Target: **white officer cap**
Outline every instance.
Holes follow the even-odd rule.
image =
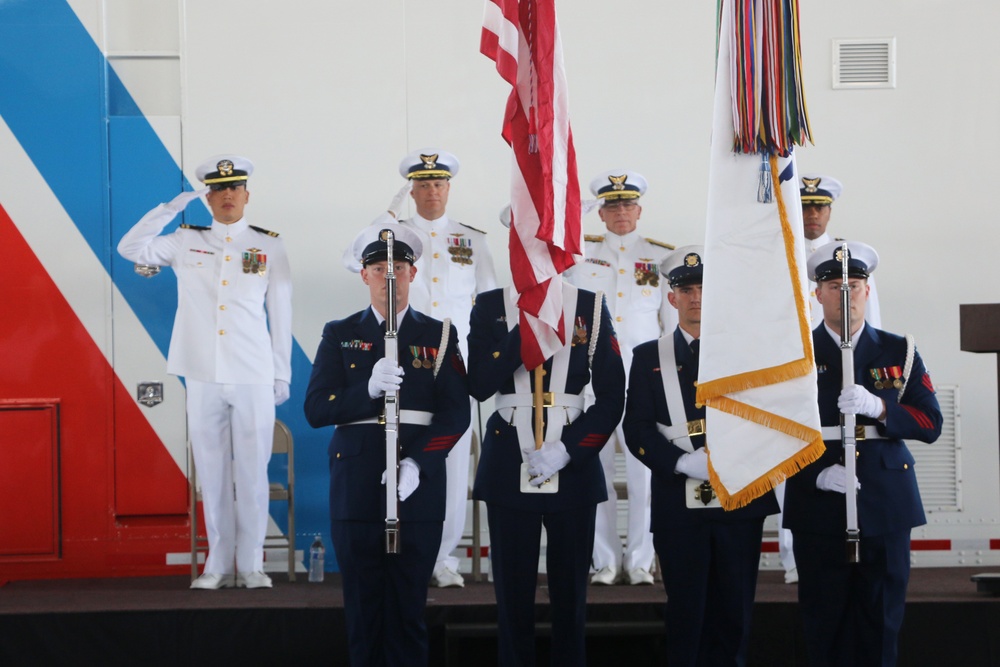
[[[647,182],[644,177],[636,172],[622,169],[614,169],[605,172],[593,179],[590,185],[590,190],[601,202],[602,207],[608,202],[620,200],[635,200],[639,198],[646,192]]]
[[[413,230],[394,221],[387,221],[377,220],[372,224],[368,225],[356,236],[352,244],[352,253],[355,260],[362,268],[370,264],[387,260],[387,243],[383,233],[387,230],[391,231],[394,237],[393,250],[393,258],[408,262],[412,265],[418,260],[422,252],[423,244],[420,238]]]
[[[195,173],[197,178],[212,189],[217,190],[234,185],[245,185],[255,166],[248,158],[231,154],[222,154],[211,157],[198,166]]]
[[[704,249],[703,245],[689,245],[677,248],[664,257],[660,264],[660,274],[666,278],[670,287],[677,287],[686,285],[702,283],[704,262],[703,263]]]
[[[800,176],[800,197],[802,205],[829,205],[841,195],[843,187],[840,181],[830,176],[813,173]]]
[[[807,262],[807,272],[811,280],[818,282],[834,279],[841,279],[843,274],[841,252],[845,241],[835,241],[824,245],[817,249],[811,254]],[[848,277],[863,278],[868,278],[878,265],[879,257],[875,249],[864,243],[848,241]]]
[[[413,180],[434,179],[449,179],[458,173],[460,166],[459,159],[453,154],[433,147],[429,147],[412,152],[403,159],[399,166],[399,172],[405,178]]]

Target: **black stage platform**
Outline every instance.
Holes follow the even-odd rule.
[[[22,581],[0,586],[0,666],[28,665],[272,665],[319,659],[325,664],[346,665],[344,618],[339,575],[328,575],[324,584],[308,584],[303,574],[295,584],[277,574],[273,590],[189,591],[187,577]],[[929,568],[913,570],[900,649],[900,665],[1000,665],[1000,598],[978,592],[970,577],[989,568]],[[663,666],[662,645],[664,589],[656,587],[590,587],[588,608],[588,660],[591,665],[615,664],[619,667]],[[432,665],[494,665],[496,660],[495,602],[491,583],[467,584],[464,589],[430,589],[427,616],[431,633]],[[754,619],[751,664],[771,667],[806,664],[798,620],[795,586],[784,584],[782,572],[764,571],[760,575]],[[548,664],[548,598],[542,575],[536,605],[540,665]]]

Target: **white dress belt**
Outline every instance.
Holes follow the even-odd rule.
[[[399,423],[403,424],[429,426],[431,424],[433,413],[425,411],[409,410],[404,409],[399,411]],[[365,424],[384,424],[384,416],[380,416],[354,421],[338,425],[343,426]]]
[[[855,428],[855,438],[857,441],[870,440],[887,439],[886,437],[879,434],[876,426],[870,425],[857,425]],[[821,431],[823,440],[840,440],[842,435],[840,426],[822,426]]]

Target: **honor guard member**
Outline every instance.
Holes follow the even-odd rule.
[[[862,243],[848,242],[851,328],[855,383],[843,387],[841,337],[842,242],[834,242],[820,248],[808,259],[808,274],[818,283],[817,296],[823,309],[824,322],[813,331],[820,415],[826,452],[787,481],[784,526],[792,531],[799,577],[798,596],[810,665],[895,665],[910,567],[910,529],[926,523],[912,458],[904,439],[933,443],[941,433],[942,416],[932,382],[911,338],[876,329],[862,317],[869,294],[867,282],[879,259],[874,249]],[[858,429],[856,448],[857,515],[860,534],[860,561],[851,565],[845,556],[847,474],[843,463],[844,449],[839,426],[841,414],[856,414]]]
[[[352,246],[371,297],[371,306],[344,319],[327,323],[317,351],[304,405],[306,417],[313,427],[336,426],[329,447],[331,538],[342,575],[350,661],[352,665],[428,665],[428,639],[424,616],[428,582],[438,553],[445,510],[446,456],[470,423],[465,365],[458,348],[456,327],[419,312],[409,305],[409,291],[422,249],[420,239],[412,230],[390,221],[369,226],[358,235]],[[398,390],[399,422],[399,553],[386,553],[386,428],[384,424],[385,391]],[[396,289],[398,364],[385,357],[387,243],[380,236],[384,228],[394,231],[393,258]]]
[[[812,173],[801,176],[800,197],[801,201],[807,257],[823,246],[836,240],[843,241],[843,239],[836,239],[826,231],[831,216],[832,204],[842,193],[843,187],[840,181],[830,176]],[[877,328],[881,327],[880,309],[874,277],[870,277],[869,282],[870,295],[865,314],[868,323]],[[810,314],[812,328],[818,326],[823,320],[823,312],[815,297],[816,284],[810,281]]]
[[[576,667],[585,664],[585,628],[587,581],[593,545],[596,505],[607,498],[599,453],[620,420],[624,404],[624,370],[609,311],[601,295],[563,283],[565,345],[544,363],[544,430],[542,448],[535,450],[533,395],[534,375],[522,364],[519,313],[513,287],[480,294],[472,311],[469,361],[471,394],[480,401],[495,397],[495,412],[489,417],[472,497],[486,503],[490,537],[491,568],[497,601],[499,666],[535,665],[534,610],[542,525],[547,533],[546,566],[551,608],[551,664]],[[593,383],[596,399],[587,408],[584,392],[588,383]]]
[[[197,168],[196,175],[207,187],[197,192],[185,192],[151,210],[119,241],[118,253],[137,264],[173,267],[177,279],[178,302],[167,360],[167,372],[185,378],[188,432],[201,488],[209,550],[203,573],[190,585],[194,589],[216,589],[236,585],[251,588],[272,587],[271,579],[263,572],[263,546],[268,520],[269,487],[267,469],[272,446],[276,406],[288,400],[291,375],[291,275],[284,245],[277,233],[249,225],[243,211],[249,200],[247,181],[254,167],[248,159],[233,154],[213,157]],[[160,233],[190,202],[204,194],[214,219],[209,227],[184,225],[169,234]]]
[[[605,293],[619,341],[626,370],[630,367],[632,350],[638,344],[659,338],[676,320],[672,310],[663,299],[658,265],[674,246],[640,236],[636,229],[642,210],[639,199],[647,190],[647,181],[639,173],[618,169],[603,173],[591,182],[590,189],[599,202],[598,214],[606,227],[605,234],[585,236],[585,261],[567,272],[568,279],[577,287]],[[601,454],[608,495],[597,511],[592,584],[610,585],[619,582],[634,584],[652,584],[654,580],[650,572],[655,554],[650,530],[649,471],[628,452],[619,425]],[[628,502],[628,523],[624,556],[617,526],[617,494],[614,488],[616,445],[622,450],[625,461]]]
[[[661,274],[669,283],[668,301],[677,310],[679,323],[673,332],[634,348],[623,427],[627,447],[652,473],[652,531],[667,596],[665,619],[667,663],[672,667],[703,665],[746,665],[764,519],[779,509],[771,492],[734,511],[723,510],[708,480],[704,406],[695,402],[699,358],[703,265],[703,246],[680,247],[663,260]]]
[[[399,164],[399,172],[409,182],[389,207],[395,217],[407,190],[416,205],[416,215],[402,221],[403,225],[419,230],[424,246],[424,253],[417,263],[418,274],[411,288],[410,299],[415,308],[439,319],[450,318],[458,330],[458,345],[464,356],[468,354],[467,343],[470,313],[477,294],[497,287],[493,262],[484,232],[449,218],[446,210],[450,189],[450,180],[458,173],[460,165],[456,156],[436,148],[424,148],[407,155]],[[432,585],[442,587],[463,587],[465,582],[459,571],[459,559],[453,555],[464,533],[467,511],[472,430],[470,426],[447,458],[448,484],[446,514],[441,546],[431,580]]]

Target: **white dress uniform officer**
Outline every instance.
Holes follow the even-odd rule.
[[[439,320],[450,319],[457,329],[459,346],[463,357],[467,358],[470,315],[477,294],[496,288],[495,269],[484,232],[449,218],[446,211],[450,189],[450,179],[458,173],[461,164],[454,154],[435,148],[424,148],[407,155],[399,164],[399,172],[412,186],[410,193],[416,207],[416,216],[401,221],[402,225],[415,229],[420,233],[424,250],[416,265],[418,271],[409,292],[410,303],[419,311]],[[459,571],[459,559],[453,554],[464,532],[468,499],[471,435],[471,425],[449,454],[447,460],[447,503],[441,546],[430,584],[441,587],[463,587],[465,582]],[[399,196],[390,207],[390,213],[397,214]]]
[[[185,192],[151,210],[121,239],[117,250],[124,258],[142,264],[172,267],[177,277],[178,303],[167,361],[167,372],[183,377],[186,381],[188,430],[202,491],[209,552],[203,574],[191,584],[191,588],[214,589],[235,585],[251,588],[271,587],[271,580],[263,571],[263,545],[268,519],[268,488],[267,467],[271,452],[276,406],[288,399],[291,374],[291,275],[284,245],[277,233],[249,225],[243,211],[249,199],[246,182],[254,167],[248,159],[233,155],[219,155],[199,166],[195,175],[208,187],[197,192]],[[210,227],[183,225],[168,235],[160,233],[191,201],[204,194],[214,217]]]
[[[671,245],[640,236],[636,229],[642,210],[639,200],[647,188],[647,181],[636,172],[616,168],[597,176],[589,186],[600,203],[599,214],[607,229],[606,234],[585,236],[585,260],[566,273],[569,281],[577,287],[605,294],[620,344],[625,370],[631,367],[632,348],[644,342],[656,339],[676,325],[676,311],[663,299],[659,271],[660,261],[673,249]],[[609,499],[597,506],[593,566],[596,571],[591,580],[595,584],[611,585],[619,580],[633,584],[653,584],[650,572],[654,556],[653,540],[650,531],[650,471],[628,451],[619,425],[601,454]],[[628,502],[628,529],[624,555],[617,527],[617,496],[614,485],[616,443],[623,453],[626,465]],[[594,395],[588,387],[588,398]]]

